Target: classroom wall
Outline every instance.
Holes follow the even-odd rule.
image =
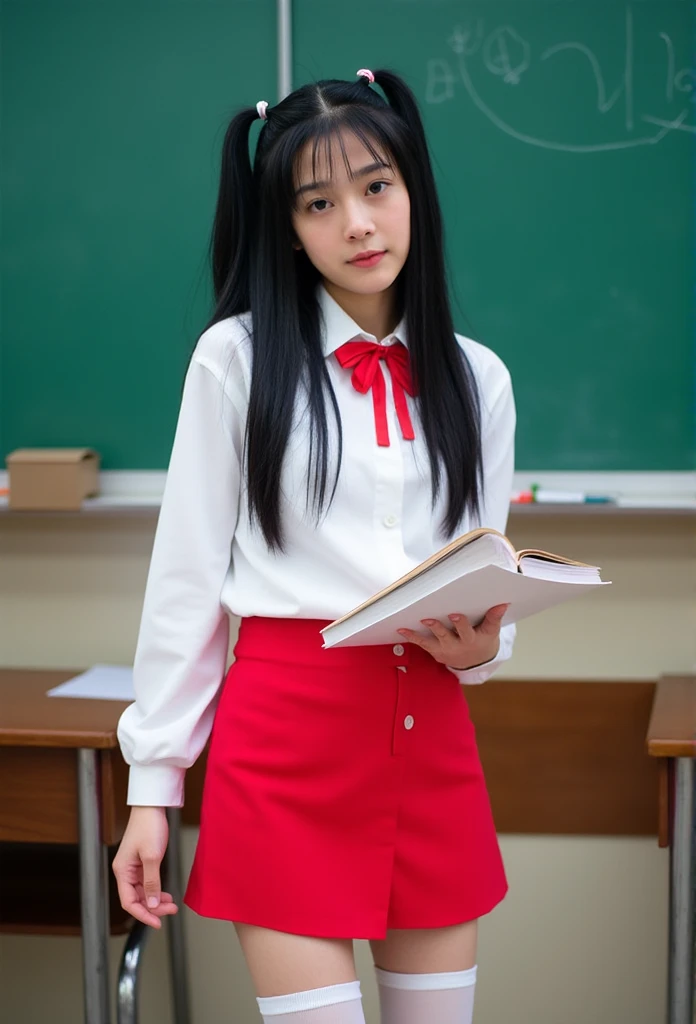
[[[664,1019],[666,980],[668,855],[652,838],[568,837],[505,835],[501,844],[510,881],[510,895],[481,925],[476,1024],[499,1024],[503,1019],[527,1024],[653,1024]],[[663,672],[696,670],[696,532],[688,519],[650,517],[519,517],[511,519],[509,533],[517,547],[542,545],[601,565],[614,586],[577,604],[557,608],[521,625],[514,658],[501,677],[653,679]],[[126,517],[32,518],[3,517],[0,523],[0,615],[3,663],[11,666],[80,668],[96,661],[131,663],[155,523],[153,514]],[[77,939],[0,936],[0,998],[3,1018],[21,1024],[75,1024],[81,1020],[80,943]],[[200,919],[186,909],[194,1024],[256,1024],[260,1017],[232,925]],[[144,960],[142,1022],[170,1019],[165,937],[152,933]],[[368,1024],[378,1024],[378,1003],[367,942],[356,942],[356,958]],[[192,861],[197,830],[184,829],[185,865]],[[115,976],[123,940],[112,940],[112,980]]]

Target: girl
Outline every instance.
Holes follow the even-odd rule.
[[[272,109],[263,101],[233,117],[225,137],[212,249],[216,311],[199,339],[188,368],[148,579],[134,668],[136,699],[119,722],[119,740],[130,769],[130,820],[114,864],[122,904],[134,917],[155,927],[178,908],[160,888],[159,866],[167,844],[166,806],[182,806],[184,775],[211,736],[197,850],[184,902],[201,915],[234,921],[264,1020],[278,1024],[360,1024],[364,1019],[352,939],[371,940],[384,1024],[467,1024],[473,1017],[477,919],[504,898],[506,882],[462,683],[483,683],[511,653],[514,627],[499,628],[505,605],[492,609],[476,629],[454,609],[447,622],[424,620],[423,635],[403,629],[393,644],[322,649],[321,628],[421,562],[449,540],[480,523],[505,531],[512,481],[515,414],[509,373],[490,349],[454,333],[446,289],[440,212],[424,132],[414,96],[397,74],[363,69],[355,82],[328,80],[299,88]],[[229,613],[242,618],[232,666],[225,677]],[[249,161],[249,130],[258,116],[263,120],[253,164]]]

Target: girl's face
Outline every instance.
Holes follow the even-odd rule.
[[[332,177],[325,152],[317,155],[316,180],[312,168],[312,143],[308,144],[300,156],[297,169],[295,203],[292,220],[298,243],[325,281],[332,285],[334,294],[344,292],[366,296],[384,292],[392,286],[406,261],[410,244],[410,199],[404,182],[396,167],[392,170],[385,164],[376,164],[373,156],[351,132],[342,132],[341,136],[351,174],[347,170],[339,142],[334,138],[331,143]],[[367,252],[379,255],[358,262],[355,258]]]

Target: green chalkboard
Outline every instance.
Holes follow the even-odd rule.
[[[327,32],[325,0],[303,0],[295,6],[295,85],[327,76],[349,77],[362,67],[390,66],[402,71],[419,98],[433,155],[445,218],[457,328],[488,344],[508,362],[515,383],[519,419],[517,465],[521,468],[555,470],[685,470],[695,466],[694,210],[696,125],[693,4],[663,0],[584,2],[525,0],[470,2],[447,0],[354,0],[349,4],[331,4],[332,18]]]
[[[351,0],[295,0],[293,7],[294,85],[322,77],[352,77],[359,67],[391,66],[405,75],[421,101],[444,208],[456,326],[499,351],[512,370],[519,405],[518,468],[570,470],[683,470],[695,467],[694,190],[696,126],[693,5],[679,0],[585,3],[568,0]],[[227,118],[236,105],[276,99],[275,1],[70,3],[19,0],[0,4],[3,55],[0,127],[2,146],[2,359],[1,454],[21,445],[93,445],[109,470],[166,467],[186,358],[207,315],[211,298],[205,252],[213,213],[220,146]]]
[[[1,222],[2,233],[1,454],[24,445],[91,445],[101,452],[106,469],[164,468],[168,460],[187,358],[209,313],[211,298],[206,259],[217,189],[220,151],[226,125],[237,107],[277,97],[275,0],[81,2],[21,0],[1,4],[2,61],[0,135],[2,143]]]

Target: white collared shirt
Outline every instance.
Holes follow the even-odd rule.
[[[334,502],[319,524],[305,511],[309,415],[299,402],[281,476],[281,509],[287,547],[285,555],[269,554],[260,529],[249,525],[245,482],[240,470],[251,374],[250,317],[230,317],[212,326],[200,337],[188,368],[153,548],[134,663],[135,702],[121,716],[117,735],[130,772],[128,804],[181,807],[185,771],[199,756],[209,736],[226,665],[230,615],[335,619],[418,565],[450,540],[440,535],[446,487],[433,512],[427,450],[420,431],[415,400],[406,396],[417,439],[404,440],[397,420],[386,361],[379,360],[387,382],[388,446],[377,446],[372,394],[359,394],[351,384],[352,370],[342,368],[332,353],[340,345],[357,337],[373,341],[320,286],[319,296],[325,324],[324,351],[343,426],[343,460]],[[515,411],[510,375],[501,360],[483,345],[457,334],[477,379],[481,393],[485,499],[480,524],[465,516],[452,538],[482,524],[505,532],[512,488]],[[455,674],[463,683],[483,683],[511,653],[515,627],[503,627],[498,657],[485,665]],[[403,323],[381,344],[407,340]],[[336,434],[330,408],[327,412],[332,443]]]

